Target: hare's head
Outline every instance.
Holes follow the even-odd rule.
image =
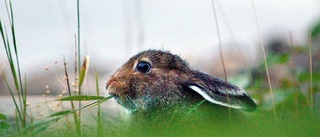
[[[178,56],[167,52],[156,50],[149,50],[140,53],[134,56],[122,66],[111,76],[106,85],[108,92],[116,99],[119,104],[132,111],[141,110],[149,110],[170,107],[174,105],[199,102],[204,99],[214,104],[248,111],[252,111],[256,109],[256,104],[246,92],[241,88],[204,73],[191,69],[187,63]]]

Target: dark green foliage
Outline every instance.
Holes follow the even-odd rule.
[[[314,51],[315,54],[310,55],[310,45],[306,46],[299,46],[283,48],[282,52],[277,52],[275,46],[268,54],[267,61],[270,70],[273,70],[271,74],[271,81],[273,85],[275,107],[277,111],[277,116],[278,128],[275,124],[275,131],[280,129],[285,131],[276,135],[310,136],[319,136],[315,129],[319,130],[320,125],[319,120],[320,115],[317,102],[319,102],[319,93],[320,73],[318,67],[319,55],[320,51]],[[262,116],[271,118],[272,114],[272,104],[271,97],[266,84],[266,75],[264,71],[262,71],[263,63],[261,63],[258,67],[251,72],[253,79],[247,89],[259,103],[260,110],[256,116],[260,117]],[[313,72],[310,71],[310,57],[314,58],[313,65]],[[279,45],[279,41],[277,46],[284,46],[288,45],[283,42],[284,45]],[[311,88],[311,80],[313,84]],[[319,48],[313,48],[317,50]],[[288,134],[282,134],[284,133],[290,133]],[[275,120],[269,119],[273,121]],[[298,126],[303,125],[305,126]]]

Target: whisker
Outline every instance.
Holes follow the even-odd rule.
[[[128,100],[129,102],[130,100],[129,104],[131,102],[135,107],[137,110],[138,106],[133,100],[130,96],[126,95],[126,97]]]

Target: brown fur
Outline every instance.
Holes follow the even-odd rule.
[[[228,97],[229,103],[243,106],[244,110],[252,111],[256,108],[256,104],[252,100],[249,95],[245,93],[242,89],[236,86],[214,77],[198,71],[191,69],[186,61],[182,60],[179,56],[166,52],[158,50],[149,50],[139,53],[131,58],[111,76],[106,85],[109,94],[115,97],[119,104],[132,111],[146,114],[156,112],[172,114],[183,110],[188,112],[200,102],[204,100],[203,96],[192,90],[189,86],[195,86],[205,91],[205,93],[219,101],[226,103]],[[136,64],[142,60],[150,63],[152,67],[150,71],[146,73],[142,73],[136,69]],[[216,105],[207,101],[204,106],[209,106],[210,109],[215,109]]]

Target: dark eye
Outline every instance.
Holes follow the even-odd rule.
[[[150,63],[146,62],[139,62],[136,67],[137,70],[143,73],[146,73],[150,71],[151,67]]]

